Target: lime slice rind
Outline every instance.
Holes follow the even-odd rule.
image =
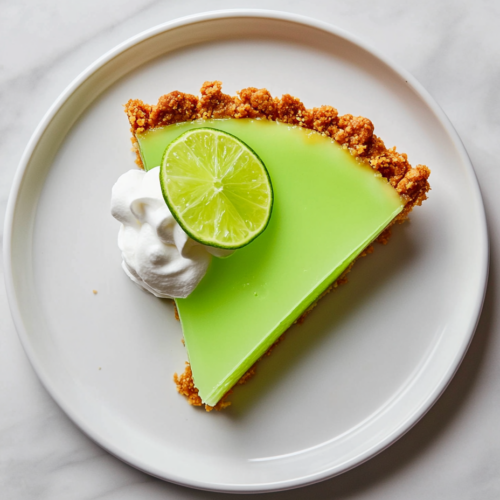
[[[172,214],[181,227],[194,240],[208,246],[234,250],[246,246],[264,231],[270,220],[273,204],[273,190],[269,174],[264,164],[257,154],[246,144],[235,136],[213,128],[197,128],[184,133],[169,144],[164,153],[160,170],[160,180],[163,196]]]

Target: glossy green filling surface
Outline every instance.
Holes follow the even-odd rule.
[[[166,146],[183,132],[196,127],[211,127],[231,133],[249,145],[261,158],[269,171],[274,191],[274,207],[269,226],[258,238],[226,259],[214,258],[205,277],[188,298],[176,300],[195,384],[203,401],[213,406],[265,352],[270,346],[349,265],[404,207],[404,202],[388,182],[368,166],[361,163],[330,139],[312,131],[272,121],[243,119],[224,119],[182,123],[152,130],[137,137],[145,168],[150,169],[159,165]]]

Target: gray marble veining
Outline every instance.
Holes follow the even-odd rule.
[[[499,297],[500,205],[498,194],[500,179],[496,149],[500,132],[500,30],[500,3],[485,1],[474,2],[445,0],[406,4],[395,0],[315,1],[253,0],[251,7],[290,11],[327,21],[354,33],[383,52],[413,73],[443,107],[461,136],[473,162],[483,193],[491,236],[491,273],[484,309],[470,352],[447,391],[425,418],[395,445],[369,462],[344,475],[306,489],[262,496],[266,498],[371,499],[496,499],[500,497],[500,435],[497,430],[500,411],[497,396],[500,390],[500,319],[496,306]],[[74,2],[48,0],[38,3],[26,1],[3,4],[0,16],[0,99],[3,118],[0,127],[0,237],[10,185],[23,150],[38,122],[63,89],[97,57],[129,37],[161,22],[207,10],[249,7],[248,1],[232,0],[169,2],[117,0],[93,0]],[[5,291],[0,287],[0,498],[5,499],[80,499],[133,500],[218,498],[219,495],[191,490],[162,482],[135,470],[103,451],[72,424],[41,386],[21,347],[11,321]]]

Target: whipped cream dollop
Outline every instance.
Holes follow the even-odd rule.
[[[146,172],[139,170],[131,170],[121,176],[112,188],[111,213],[121,224],[118,236],[118,245],[122,253],[122,267],[131,280],[144,289],[161,298],[185,298],[193,291],[205,274],[212,256],[224,257],[232,252],[203,245],[191,239],[182,229],[171,214],[162,194],[159,178],[159,166]]]

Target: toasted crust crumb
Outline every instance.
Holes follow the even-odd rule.
[[[191,365],[187,361],[184,372],[180,376],[175,372],[173,379],[179,393],[187,398],[190,405],[195,406],[205,406],[206,411],[209,412],[213,410],[220,411],[231,405],[232,404],[224,399],[233,391],[228,391],[215,406],[204,405],[198,393],[198,389],[195,387],[192,375]]]
[[[206,81],[200,89],[201,97],[175,91],[161,97],[156,105],[152,106],[139,100],[129,100],[124,108],[131,126],[133,150],[136,154],[136,163],[143,168],[135,135],[160,126],[198,119],[223,118],[259,118],[283,122],[311,129],[330,137],[349,150],[352,155],[364,161],[383,176],[406,201],[405,208],[389,225],[378,238],[378,242],[385,245],[389,240],[392,225],[406,220],[413,207],[421,205],[430,189],[428,181],[430,169],[423,165],[411,166],[405,153],[398,153],[395,147],[387,149],[383,141],[374,134],[374,126],[368,118],[348,114],[339,116],[336,108],[326,105],[308,110],[298,98],[285,94],[281,98],[273,97],[268,90],[251,87],[240,90],[235,97],[223,93],[221,81]],[[174,377],[178,392],[186,397],[192,406],[203,406],[193,381],[191,367],[187,362],[185,370],[180,376],[176,373]],[[295,322],[301,324],[323,296],[346,282],[349,273],[357,258],[341,276],[324,291],[318,298]],[[207,411],[223,409],[231,405],[226,399],[230,391],[213,407],[205,405]],[[244,384],[255,375],[256,367],[255,363],[241,378],[237,384]],[[284,333],[264,354],[268,356],[284,336]],[[358,257],[362,257],[374,251],[370,244]],[[175,307],[175,318],[180,318]]]
[[[144,103],[140,100],[129,100],[125,106],[125,111],[129,119],[129,122],[131,126],[131,130],[134,134],[143,132],[150,128],[150,119],[149,121],[152,106]]]

